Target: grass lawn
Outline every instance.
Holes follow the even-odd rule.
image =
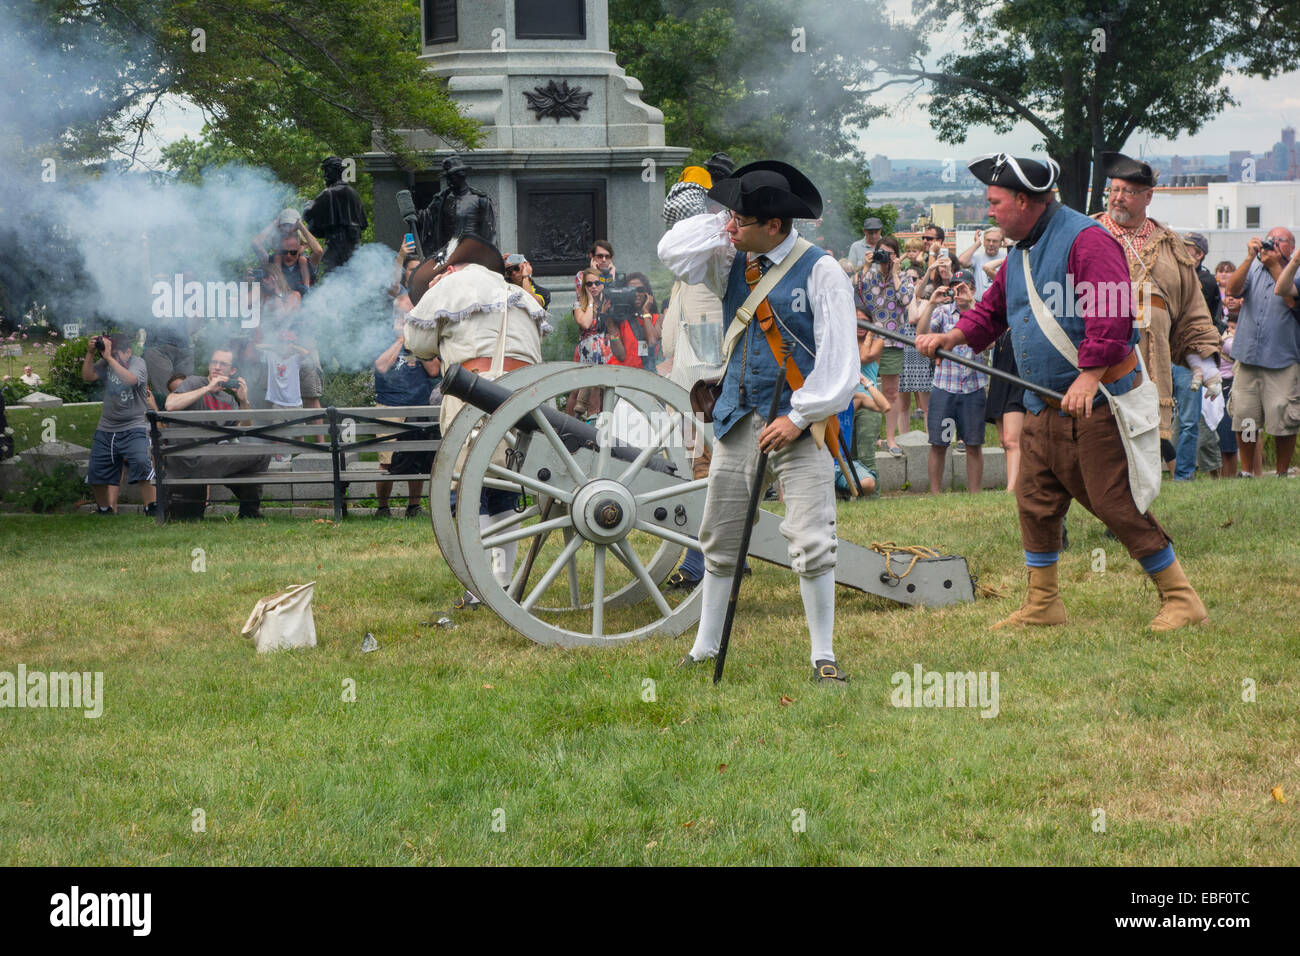
[[[487,611],[459,615],[456,629],[425,627],[461,590],[442,564],[427,523],[293,520],[156,525],[143,517],[0,516],[5,613],[0,621],[0,671],[103,671],[103,716],[53,709],[0,710],[0,754],[7,793],[0,805],[0,864],[695,864],[1300,864],[1300,741],[1298,483],[1268,479],[1167,485],[1155,508],[1214,618],[1205,628],[1156,637],[1143,631],[1158,606],[1154,587],[1093,518],[1075,509],[1060,578],[1071,622],[1060,629],[987,632],[986,626],[1020,604],[1024,579],[1012,498],[1004,494],[905,496],[841,505],[841,536],[860,543],[890,539],[965,554],[979,579],[1007,596],[940,611],[909,610],[841,588],[837,594],[837,655],[853,682],[840,690],[812,685],[796,578],[761,563],[745,585],[725,681],[715,689],[705,668],[675,670],[690,638],[644,640],[621,648],[562,650],[523,640]],[[261,656],[237,633],[258,597],[313,579],[319,648]],[[999,714],[986,720],[977,709],[891,707],[891,674],[924,670],[998,672]],[[374,632],[381,649],[361,654],[364,632]],[[1243,681],[1253,682],[1255,701],[1243,702]]]
[[[15,344],[21,344],[23,348],[23,356],[8,356],[0,357],[0,374],[10,375],[15,378],[22,374],[24,365],[31,365],[35,373],[41,376],[44,383],[49,381],[50,359],[42,347],[47,342],[57,346],[63,340],[42,334],[37,328],[26,329],[27,338],[18,340]],[[16,332],[20,337],[24,333]]]
[[[14,433],[16,454],[43,443],[48,435],[55,440],[67,442],[89,448],[102,411],[102,403],[95,403],[36,409],[13,405],[6,407],[6,417]]]

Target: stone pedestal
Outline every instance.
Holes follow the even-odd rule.
[[[689,150],[664,146],[663,113],[639,99],[642,85],[619,67],[609,49],[607,0],[424,0],[422,7],[423,59],[467,115],[482,124],[482,148],[458,153],[471,168],[469,183],[491,196],[497,206],[498,244],[503,253],[524,252],[539,278],[569,276],[587,264],[587,249],[596,238],[610,239],[621,271],[646,271],[657,261],[654,248],[663,230],[664,168],[683,165]],[[407,230],[396,209],[395,193],[410,188],[420,209],[440,190],[440,162],[457,150],[425,131],[406,131],[405,138],[428,162],[414,174],[402,169],[378,147],[364,156],[364,167],[373,176],[375,237],[396,247]]]

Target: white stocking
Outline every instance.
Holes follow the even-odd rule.
[[[697,661],[716,656],[719,650],[730,592],[731,579],[706,570],[700,585],[702,605],[696,639],[689,655]]]
[[[824,660],[834,662],[833,644],[834,601],[835,585],[833,568],[815,577],[800,577],[800,587],[805,613],[809,626],[812,663],[816,666],[817,661]]]

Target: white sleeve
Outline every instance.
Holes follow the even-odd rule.
[[[1199,369],[1202,373],[1203,381],[1207,382],[1220,374],[1217,363],[1210,358],[1206,358],[1194,353],[1189,353],[1185,358],[1187,367],[1194,372]]]
[[[813,267],[808,284],[809,299],[813,312],[816,359],[813,369],[800,388],[792,394],[790,420],[801,429],[814,422],[846,410],[858,383],[860,365],[857,344],[853,290],[847,276],[832,257],[822,256]]]
[[[657,251],[661,262],[677,277],[689,284],[703,283],[720,298],[725,294],[727,280],[736,252],[724,228],[731,212],[724,210],[715,214],[707,213],[681,220],[660,239]]]

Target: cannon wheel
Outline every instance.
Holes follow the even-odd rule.
[[[458,454],[437,457],[431,473],[430,490],[439,489],[439,493],[430,495],[431,520],[438,545],[448,566],[462,584],[477,594],[462,550],[450,491],[458,486],[460,475],[455,470]],[[473,441],[488,416],[468,406],[455,420],[441,441],[447,449],[459,449]],[[509,373],[496,381],[504,386],[518,390],[565,369],[577,370],[585,367],[578,363],[550,363],[526,367]],[[640,580],[633,580],[606,595],[605,604],[606,609],[638,603],[649,595]],[[676,566],[682,555],[669,549],[656,556],[649,569],[652,578],[659,584]],[[582,601],[575,567],[570,570],[570,592],[564,605],[544,608],[543,612],[590,608],[590,601]],[[650,399],[642,392],[634,391],[623,396],[646,415],[661,404],[657,399]],[[539,518],[546,505],[544,496],[536,496],[539,500],[530,505],[513,519],[517,523]],[[491,489],[515,491],[520,484],[497,477],[485,479],[484,485]],[[555,501],[547,517],[557,517],[566,506]],[[515,441],[512,433],[506,441]]]
[[[449,453],[437,455],[430,476],[430,514],[436,540],[446,563],[458,580],[469,586],[470,577],[456,532],[456,520],[451,501],[451,492],[459,478],[455,468],[460,449],[470,441],[473,432],[488,416],[468,406],[455,419],[441,439],[441,447],[447,449]],[[516,389],[532,384],[556,370],[552,367],[537,365],[522,368],[508,373],[498,380],[504,386]],[[493,482],[493,487],[506,488],[505,483]],[[478,515],[476,506],[472,514]]]
[[[659,589],[699,526],[707,480],[692,481],[681,426],[693,421],[687,391],[665,379],[641,370],[612,366],[568,366],[516,387],[515,394],[489,417],[471,444],[460,479],[461,498],[475,502],[488,481],[519,485],[541,500],[552,498],[557,503],[544,522],[536,505],[481,532],[476,520],[455,523],[468,586],[511,627],[538,643],[571,646],[607,646],[659,634],[678,635],[698,621],[700,592],[663,594]],[[602,388],[607,413],[620,401],[644,416],[636,434],[620,437],[644,450],[636,462],[617,460],[603,440],[600,451],[582,449],[569,453],[537,409],[581,387]],[[489,550],[511,539],[519,541],[519,553],[509,594],[493,578]],[[525,417],[537,423],[537,431],[520,435],[507,468],[491,463],[493,452]],[[531,540],[545,543],[526,583],[523,556]],[[677,471],[670,476],[644,466],[651,455],[669,460]],[[610,414],[598,427],[604,437],[620,418]],[[627,609],[614,623],[604,612],[621,606]],[[710,443],[712,431],[704,426],[701,438]]]

